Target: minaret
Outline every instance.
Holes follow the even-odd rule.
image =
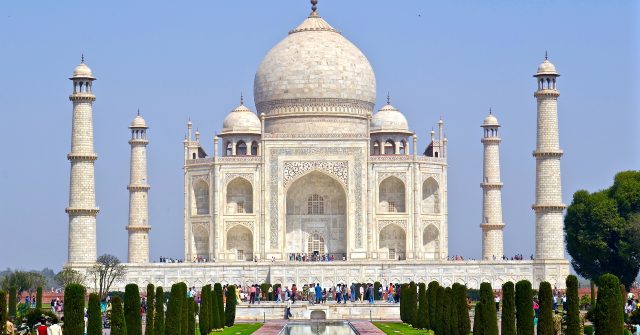
[[[81,63],[75,68],[71,79],[73,83],[73,92],[69,97],[73,104],[71,152],[66,156],[71,163],[69,205],[65,210],[69,217],[68,264],[96,263],[97,255],[96,232],[96,217],[99,211],[95,199],[95,186],[94,163],[98,156],[94,153],[93,138],[92,105],[95,100],[92,90],[92,83],[95,79],[90,68],[85,64],[83,55]]]
[[[483,180],[480,185],[483,190],[483,209],[482,222],[480,226],[482,230],[482,254],[483,260],[495,260],[500,259],[504,256],[503,245],[503,231],[504,225],[502,217],[501,190],[503,186],[500,178],[499,145],[501,141],[498,132],[500,126],[497,119],[490,111],[489,115],[485,118],[482,126],[484,134],[481,140],[484,146],[483,167]]]
[[[129,218],[127,228],[129,237],[128,240],[128,263],[149,263],[149,248],[148,233],[151,228],[148,222],[148,192],[150,188],[147,182],[147,168],[146,147],[148,143],[146,132],[148,128],[145,121],[140,115],[138,110],[138,114],[134,119],[129,127],[131,131],[131,138],[129,142],[131,149],[130,176],[130,182],[127,188],[130,194],[129,201]]]
[[[556,88],[556,81],[559,76],[554,66],[545,55],[545,59],[534,76],[537,78],[538,88],[534,95],[537,100],[537,145],[533,155],[536,161],[536,192],[535,203],[532,207],[536,215],[536,243],[535,258],[543,260],[554,259],[564,259],[563,226],[563,210],[567,207],[562,203],[560,162],[563,152],[559,146],[559,139],[557,105],[557,99],[560,95]]]

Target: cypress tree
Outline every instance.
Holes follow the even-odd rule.
[[[229,285],[227,289],[226,305],[225,312],[225,326],[229,327],[233,326],[235,321],[236,307],[236,289],[234,285]]]
[[[374,284],[374,300],[381,300],[382,298],[382,297],[379,292],[380,286],[381,288],[381,284],[379,281],[375,281]]]
[[[222,319],[220,319],[219,307],[220,305],[218,301],[218,296],[215,291],[213,292],[209,289],[209,294],[211,302],[212,312],[211,314],[213,319],[212,327],[215,329],[223,329],[224,327],[224,323],[223,325]]]
[[[160,286],[156,288],[154,305],[155,305],[155,316],[153,324],[154,328],[154,335],[165,335],[165,324],[164,295],[163,288]]]
[[[408,289],[408,285],[406,284],[402,284],[400,290],[400,296],[399,294],[400,300],[400,318],[402,322],[407,323],[408,323],[405,311],[406,311],[406,307],[407,301],[406,296],[406,292]]]
[[[428,314],[429,320],[428,324],[430,329],[436,329],[437,317],[436,307],[437,305],[437,288],[439,285],[437,281],[433,281],[429,283],[427,290],[427,301],[428,299],[427,305],[429,310]]]
[[[482,302],[479,301],[475,306],[474,313],[473,334],[474,335],[484,335],[483,329],[482,324],[483,326],[482,315]]]
[[[438,318],[436,322],[434,332],[437,334],[442,334],[444,335],[446,331],[444,326],[445,324],[445,318],[444,314],[445,306],[444,308],[445,302],[445,288],[439,285],[436,291],[436,312]]]
[[[6,331],[5,327],[8,320],[7,305],[7,293],[4,291],[0,291],[0,335],[6,335]]]
[[[10,287],[9,290],[8,311],[8,316],[10,317],[14,317],[16,316],[17,308],[17,291],[15,287]]]
[[[516,326],[518,335],[534,335],[534,311],[532,306],[533,300],[531,283],[526,280],[522,280],[516,283],[515,291],[516,303]]]
[[[114,296],[112,300],[112,307],[110,329],[110,335],[127,335],[127,326],[125,320],[125,315],[123,309],[122,299],[118,296]],[[66,321],[65,323],[65,329],[66,327]],[[66,328],[65,331],[66,334]]]
[[[541,282],[539,286],[538,296],[539,304],[539,314],[537,328],[537,335],[554,335],[555,333],[554,325],[553,320],[553,296],[552,289],[550,283],[546,282]]]
[[[208,302],[209,300],[208,306],[209,312],[208,310],[209,324],[210,329],[214,330],[217,329],[223,328],[225,327],[220,327],[219,322],[219,318],[215,318],[218,314],[217,309],[217,305],[215,301],[214,300],[214,295],[215,295],[212,291],[210,286],[207,290]]]
[[[181,314],[180,312],[181,334],[184,335],[188,335],[188,304],[187,300],[188,290],[187,285],[183,282],[179,283],[180,288],[181,302]]]
[[[417,286],[415,282],[411,281],[409,285],[409,304],[407,309],[409,322],[413,326],[411,327],[417,328],[417,305],[418,301],[417,296]]]
[[[426,285],[423,283],[419,283],[418,287],[419,289],[418,297],[417,326],[416,328],[423,329],[429,329],[428,321],[429,323],[428,316],[428,310],[426,290]]]
[[[442,330],[441,330],[443,334],[451,334],[452,328],[451,312],[452,310],[452,289],[448,286],[444,291],[444,296],[443,294],[444,300],[442,306],[442,316],[443,314]]]
[[[124,312],[127,331],[127,335],[142,335],[141,315],[141,311],[139,289],[137,284],[129,284],[125,286],[124,305]]]
[[[87,327],[87,335],[102,335],[102,315],[100,303],[100,299],[99,295],[95,293],[91,293],[89,296],[88,307],[87,312],[88,316]]]
[[[66,286],[64,294],[64,303],[65,311],[64,315],[65,319],[64,325],[65,327],[64,331],[65,335],[84,335],[84,307],[85,287],[79,284],[70,284]]]
[[[580,310],[578,292],[578,281],[577,277],[573,275],[569,275],[566,279],[566,297],[567,301],[566,322],[566,335],[583,335],[582,330],[580,316]]]
[[[181,308],[182,310],[181,301],[181,287],[177,284],[172,284],[171,291],[169,301],[167,307],[165,322],[165,335],[181,335]]]
[[[508,281],[502,285],[502,304],[501,333],[503,335],[516,335],[515,295],[515,287],[512,281]]]
[[[147,286],[146,296],[146,300],[147,304],[145,330],[144,335],[154,335],[154,325],[155,303],[154,305],[155,297],[155,288],[153,284],[149,283]]]
[[[191,335],[195,335],[195,300],[193,297],[189,297],[187,301],[188,309],[188,334]]]
[[[485,282],[480,285],[480,300],[482,303],[482,334],[487,335],[498,335],[498,331],[497,316],[496,307],[494,301],[493,291],[490,283]]]
[[[209,317],[209,306],[208,308],[209,300],[207,291],[210,285],[206,285],[202,287],[200,297],[200,302],[199,325],[199,330],[201,335],[206,335],[210,332]]]
[[[225,318],[225,312],[224,301],[222,285],[219,283],[215,283],[214,286],[214,293],[217,297],[218,306],[218,310],[219,316],[218,314],[219,322],[219,328],[224,328]]]
[[[453,286],[454,294],[454,299],[457,301],[454,303],[456,310],[458,330],[457,334],[462,335],[468,335],[471,331],[471,325],[469,315],[469,309],[467,305],[467,289],[465,285],[459,284]]]
[[[43,289],[41,286],[40,286],[37,287],[36,300],[36,309],[38,310],[42,310]]]
[[[623,334],[623,329],[624,317],[623,310],[624,306],[620,298],[619,279],[615,275],[609,274],[603,274],[598,281],[599,285],[595,313],[595,320],[594,324],[596,334]]]

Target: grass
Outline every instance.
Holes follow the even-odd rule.
[[[409,325],[403,323],[395,322],[373,322],[373,324],[381,330],[388,335],[422,335],[427,334],[427,330],[422,330],[413,328]]]
[[[230,327],[225,327],[223,331],[214,333],[212,334],[231,335],[249,335],[259,329],[263,324],[261,323],[237,323]]]

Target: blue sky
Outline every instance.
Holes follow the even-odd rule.
[[[210,153],[214,134],[220,131],[224,116],[238,104],[240,92],[254,111],[252,92],[254,73],[265,53],[308,15],[310,8],[308,0],[252,1],[227,1],[2,1],[0,5],[0,139],[3,144],[0,171],[0,219],[3,250],[0,268],[59,268],[66,260],[68,186],[71,115],[69,76],[83,52],[96,77],[94,113],[98,207],[98,251],[126,259],[129,163],[128,126],[138,107],[150,126],[149,156],[151,256],[183,257],[182,141],[189,116],[200,131]],[[442,114],[449,143],[449,253],[478,258],[482,250],[480,236],[482,152],[480,123],[491,106],[503,126],[501,151],[506,255],[534,252],[534,158],[536,117],[533,74],[547,49],[559,72],[559,110],[564,202],[570,203],[572,193],[579,189],[596,190],[610,186],[615,172],[640,167],[639,109],[639,7],[634,1],[354,1],[320,0],[319,13],[363,51],[372,64],[377,77],[378,109],[390,91],[392,103],[403,112],[419,138],[420,151],[426,146],[430,130]]]

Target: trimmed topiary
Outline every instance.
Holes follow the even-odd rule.
[[[481,309],[482,317],[482,335],[498,335],[497,313],[496,308],[494,301],[493,291],[490,283],[485,282],[480,285],[480,301],[482,304],[482,311]]]
[[[624,328],[623,323],[623,310],[624,306],[620,298],[619,279],[615,275],[609,274],[603,274],[598,281],[599,284],[595,312],[595,320],[594,325],[596,334],[622,334]]]
[[[87,335],[102,335],[102,315],[100,303],[100,299],[99,295],[95,293],[90,293],[89,298],[87,312],[88,319],[87,324]]]
[[[70,284],[65,288],[64,297],[64,324],[65,328],[64,331],[65,335],[84,335],[84,309],[85,287],[79,284]]]
[[[408,323],[412,325],[412,327],[417,328],[417,286],[415,282],[411,281],[409,285],[409,296],[408,294],[409,302],[407,311]]]
[[[400,308],[399,309],[401,322],[408,323],[405,311],[406,311],[406,307],[407,301],[406,296],[406,292],[408,289],[408,285],[406,284],[402,284],[400,288],[399,299]]]
[[[200,301],[199,324],[199,330],[201,335],[206,335],[210,332],[209,318],[210,320],[209,313],[209,309],[208,305],[209,303],[209,298],[207,292],[211,285],[204,285],[201,290]]]
[[[483,335],[483,331],[482,326],[483,323],[482,318],[482,302],[478,302],[475,306],[474,313],[473,331],[473,335]]]
[[[155,335],[165,335],[165,324],[164,319],[165,321],[164,298],[164,292],[162,287],[157,287],[155,293],[155,298],[154,302],[155,308],[154,307],[155,312],[153,324],[154,330]]]
[[[433,281],[428,284],[427,293],[427,298],[428,302],[427,303],[429,310],[428,314],[429,316],[429,329],[435,329],[437,321],[437,314],[436,310],[437,304],[437,288],[439,285],[437,281]]]
[[[182,305],[181,307],[182,298],[180,286],[177,284],[172,284],[170,296],[167,306],[165,321],[165,335],[181,335],[181,313]]]
[[[436,334],[446,334],[447,330],[445,328],[445,316],[444,316],[446,300],[445,299],[445,288],[439,285],[436,291],[436,306],[437,320],[434,326],[434,330]]]
[[[1,335],[5,335],[6,333],[5,329],[7,321],[8,321],[7,302],[7,293],[4,291],[0,291],[0,333]]]
[[[8,316],[11,317],[15,317],[17,312],[17,289],[14,287],[10,287],[8,293],[9,297],[8,304]]]
[[[501,335],[516,335],[516,317],[515,313],[516,309],[515,304],[515,287],[513,282],[508,281],[502,285],[502,305],[501,330]]]
[[[43,288],[40,286],[38,286],[36,292],[36,309],[38,310],[42,310],[43,291]]]
[[[526,280],[517,281],[515,288],[516,308],[516,326],[518,335],[534,335],[534,311],[532,305],[533,296],[532,293],[532,287],[530,282]]]
[[[538,294],[539,312],[538,316],[537,333],[539,335],[554,335],[555,333],[553,318],[553,296],[552,289],[550,283],[546,282],[541,282],[539,286]]]
[[[153,284],[149,283],[147,286],[146,295],[147,308],[146,313],[145,335],[154,335],[155,303],[154,305],[155,297],[155,288]]]
[[[187,301],[188,309],[188,334],[191,335],[195,335],[195,300],[193,297],[189,297]]]
[[[234,325],[235,321],[237,299],[236,296],[236,287],[233,285],[229,285],[227,289],[226,303],[225,312],[225,326],[230,327]]]
[[[188,335],[188,304],[187,299],[188,289],[185,283],[181,282],[182,283],[178,283],[180,290],[181,308],[180,312],[181,334],[184,335]]]
[[[580,310],[578,294],[578,281],[577,277],[573,275],[569,275],[566,279],[566,297],[567,301],[566,322],[566,328],[565,335],[583,335],[582,331],[582,323],[580,317]]]
[[[218,301],[218,295],[210,290],[209,289],[209,294],[211,302],[211,313],[213,321],[212,325],[214,329],[222,329],[224,328],[224,324],[223,319],[220,318],[220,314],[219,307],[220,309],[220,304]]]
[[[468,335],[471,331],[471,324],[469,316],[469,309],[467,303],[467,289],[465,285],[459,284],[455,284],[452,286],[455,311],[457,318],[457,323],[458,329],[457,334],[462,335]]]
[[[127,335],[142,335],[141,313],[141,309],[139,289],[137,284],[129,284],[125,286],[124,307],[124,312],[127,331]]]
[[[451,334],[453,326],[451,317],[452,305],[452,291],[450,287],[445,288],[443,297],[444,299],[442,306],[442,330],[441,328],[443,334]]]
[[[225,318],[225,312],[224,299],[222,285],[219,283],[215,283],[214,286],[214,293],[216,297],[218,305],[217,311],[218,309],[219,328],[224,328]]]
[[[424,283],[418,283],[418,300],[417,323],[417,328],[422,329],[429,329],[428,321],[429,323],[428,307],[427,303],[426,286]]]
[[[123,308],[122,299],[118,296],[114,296],[112,299],[112,307],[110,329],[110,335],[127,335],[127,326],[125,320],[125,316]],[[66,335],[66,321],[65,323],[65,335]]]

